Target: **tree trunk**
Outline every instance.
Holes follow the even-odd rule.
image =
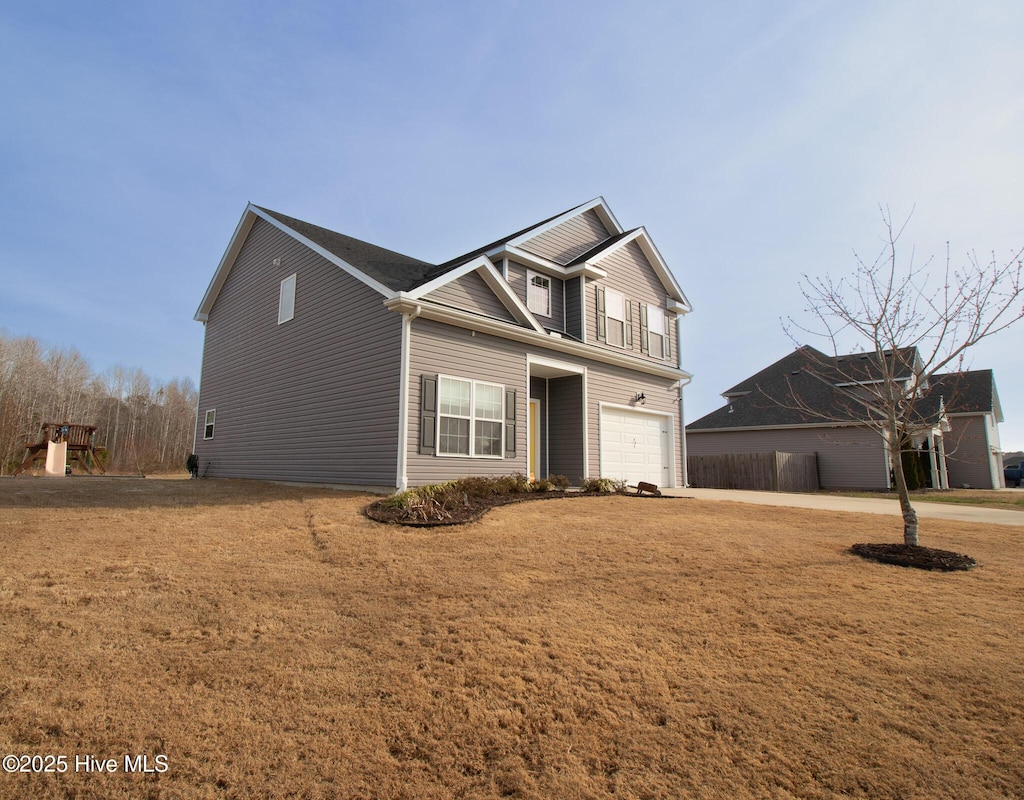
[[[894,476],[904,523],[904,543],[909,546],[919,546],[918,531],[918,518],[916,512],[912,506],[903,466],[902,452],[905,443],[900,435],[898,427],[890,423],[890,461]]]

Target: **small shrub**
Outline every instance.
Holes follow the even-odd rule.
[[[581,491],[586,492],[604,494],[625,493],[626,489],[626,485],[624,481],[606,478],[597,477],[584,479],[581,484]]]
[[[532,489],[532,485],[526,476],[520,473],[513,473],[515,474],[504,476],[500,476],[493,479],[494,483],[494,492],[501,494],[514,494],[529,493]]]
[[[571,484],[570,480],[565,475],[551,475],[548,479],[553,486],[558,490],[563,491],[567,490]]]
[[[424,486],[398,493],[379,502],[382,508],[400,511],[405,519],[415,521],[443,521],[452,517],[452,511],[460,505],[467,505],[467,493],[461,490],[456,480],[443,483]]]
[[[538,479],[532,485],[532,491],[537,492],[546,492],[554,490],[555,486],[552,481],[545,479]]]

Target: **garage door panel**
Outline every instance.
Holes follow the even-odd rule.
[[[670,482],[670,423],[668,418],[661,415],[622,409],[601,409],[601,474],[605,477],[622,479],[631,485],[643,481],[666,487]]]

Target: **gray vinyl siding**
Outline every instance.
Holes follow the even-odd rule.
[[[401,317],[384,309],[380,295],[263,220],[257,220],[220,292],[206,322],[196,450],[200,460],[200,473],[210,476],[394,486],[397,466],[399,379],[401,344]],[[297,274],[294,319],[278,325],[279,282],[292,274]],[[202,426],[208,409],[216,409],[215,438],[204,441]],[[273,267],[273,259],[280,258],[283,266]]]
[[[581,293],[584,278],[573,278],[564,282],[565,302],[565,332],[578,339],[582,340],[584,335],[583,330],[583,314]]]
[[[993,485],[990,459],[992,458],[986,438],[986,417],[982,415],[974,416],[950,416],[951,430],[943,436],[943,443],[945,452],[949,488],[960,488],[966,485],[971,488],[1000,488]],[[1001,476],[1001,467],[996,475]]]
[[[595,211],[590,210],[568,220],[520,245],[522,249],[562,265],[570,264],[577,256],[581,255],[609,237],[610,233],[604,225]]]
[[[603,402],[629,406],[637,391],[647,394],[646,410],[667,412],[673,420],[673,439],[676,485],[681,484],[681,434],[678,395],[673,380],[551,351],[539,346],[526,345],[486,334],[476,333],[430,320],[418,319],[412,322],[410,350],[410,415],[407,445],[409,485],[418,485],[469,475],[528,474],[527,418],[527,356],[536,355],[586,369],[586,385],[579,379],[579,390],[586,395],[585,438],[582,402],[573,418],[571,377],[551,378],[548,382],[548,416],[549,453],[568,452],[566,459],[548,461],[551,474],[564,474],[572,479],[573,464],[586,459],[587,476],[598,476],[600,461],[599,424],[599,404]],[[419,454],[420,375],[438,374],[502,384],[517,391],[517,446],[515,459],[488,459],[432,456]],[[558,447],[559,442],[572,441],[575,435],[578,447]],[[557,397],[550,397],[553,386]]]
[[[547,316],[533,312],[535,316],[543,326],[560,331],[564,330],[564,288],[562,280],[546,274],[550,281],[551,292],[550,303],[551,316]],[[511,260],[508,265],[508,282],[513,291],[523,304],[527,306],[527,267]]]
[[[472,272],[448,283],[425,296],[424,299],[463,310],[504,321],[515,322],[515,318],[497,297],[479,274]]]
[[[573,375],[548,380],[548,395],[549,401],[548,424],[550,440],[548,467],[550,475],[561,475],[567,477],[573,485],[578,485],[584,475],[585,466],[583,455],[577,444],[585,435],[583,418],[579,412],[583,402],[583,376]]]
[[[818,453],[819,478],[822,488],[886,489],[889,469],[881,433],[863,428],[844,427],[840,428],[806,428],[708,432],[692,430],[686,433],[688,455],[736,454],[774,451],[790,453]]]
[[[638,245],[634,240],[598,262],[597,266],[607,272],[607,278],[597,281],[590,279],[585,280],[586,330],[586,342],[621,353],[625,349],[642,358],[660,363],[677,364],[676,343],[677,314],[666,311],[666,336],[671,348],[668,358],[653,358],[641,349],[641,321],[639,303],[648,304],[665,310],[666,289]],[[597,341],[597,315],[596,286],[620,292],[631,305],[632,323],[632,348],[622,348]]]
[[[526,361],[523,352],[503,340],[461,328],[423,319],[412,321],[409,361],[409,420],[407,477],[410,486],[434,483],[459,477],[505,475],[515,473],[528,474]],[[516,391],[516,457],[507,459],[425,455],[419,453],[419,417],[421,384],[420,376],[424,374],[442,374],[447,376],[499,384]]]
[[[615,366],[595,363],[588,370],[587,400],[589,433],[588,440],[588,470],[590,476],[600,476],[599,422],[601,402],[634,408],[638,411],[659,412],[669,415],[672,421],[670,436],[673,446],[674,480],[676,486],[682,486],[681,460],[682,450],[681,439],[682,435],[679,411],[679,390],[675,388],[675,381]],[[643,393],[646,397],[644,405],[635,405],[631,399],[638,393]]]

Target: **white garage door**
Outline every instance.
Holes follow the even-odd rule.
[[[671,484],[670,463],[671,445],[669,431],[669,418],[661,415],[623,409],[601,408],[601,476],[623,480],[632,485],[644,481],[663,487]]]

